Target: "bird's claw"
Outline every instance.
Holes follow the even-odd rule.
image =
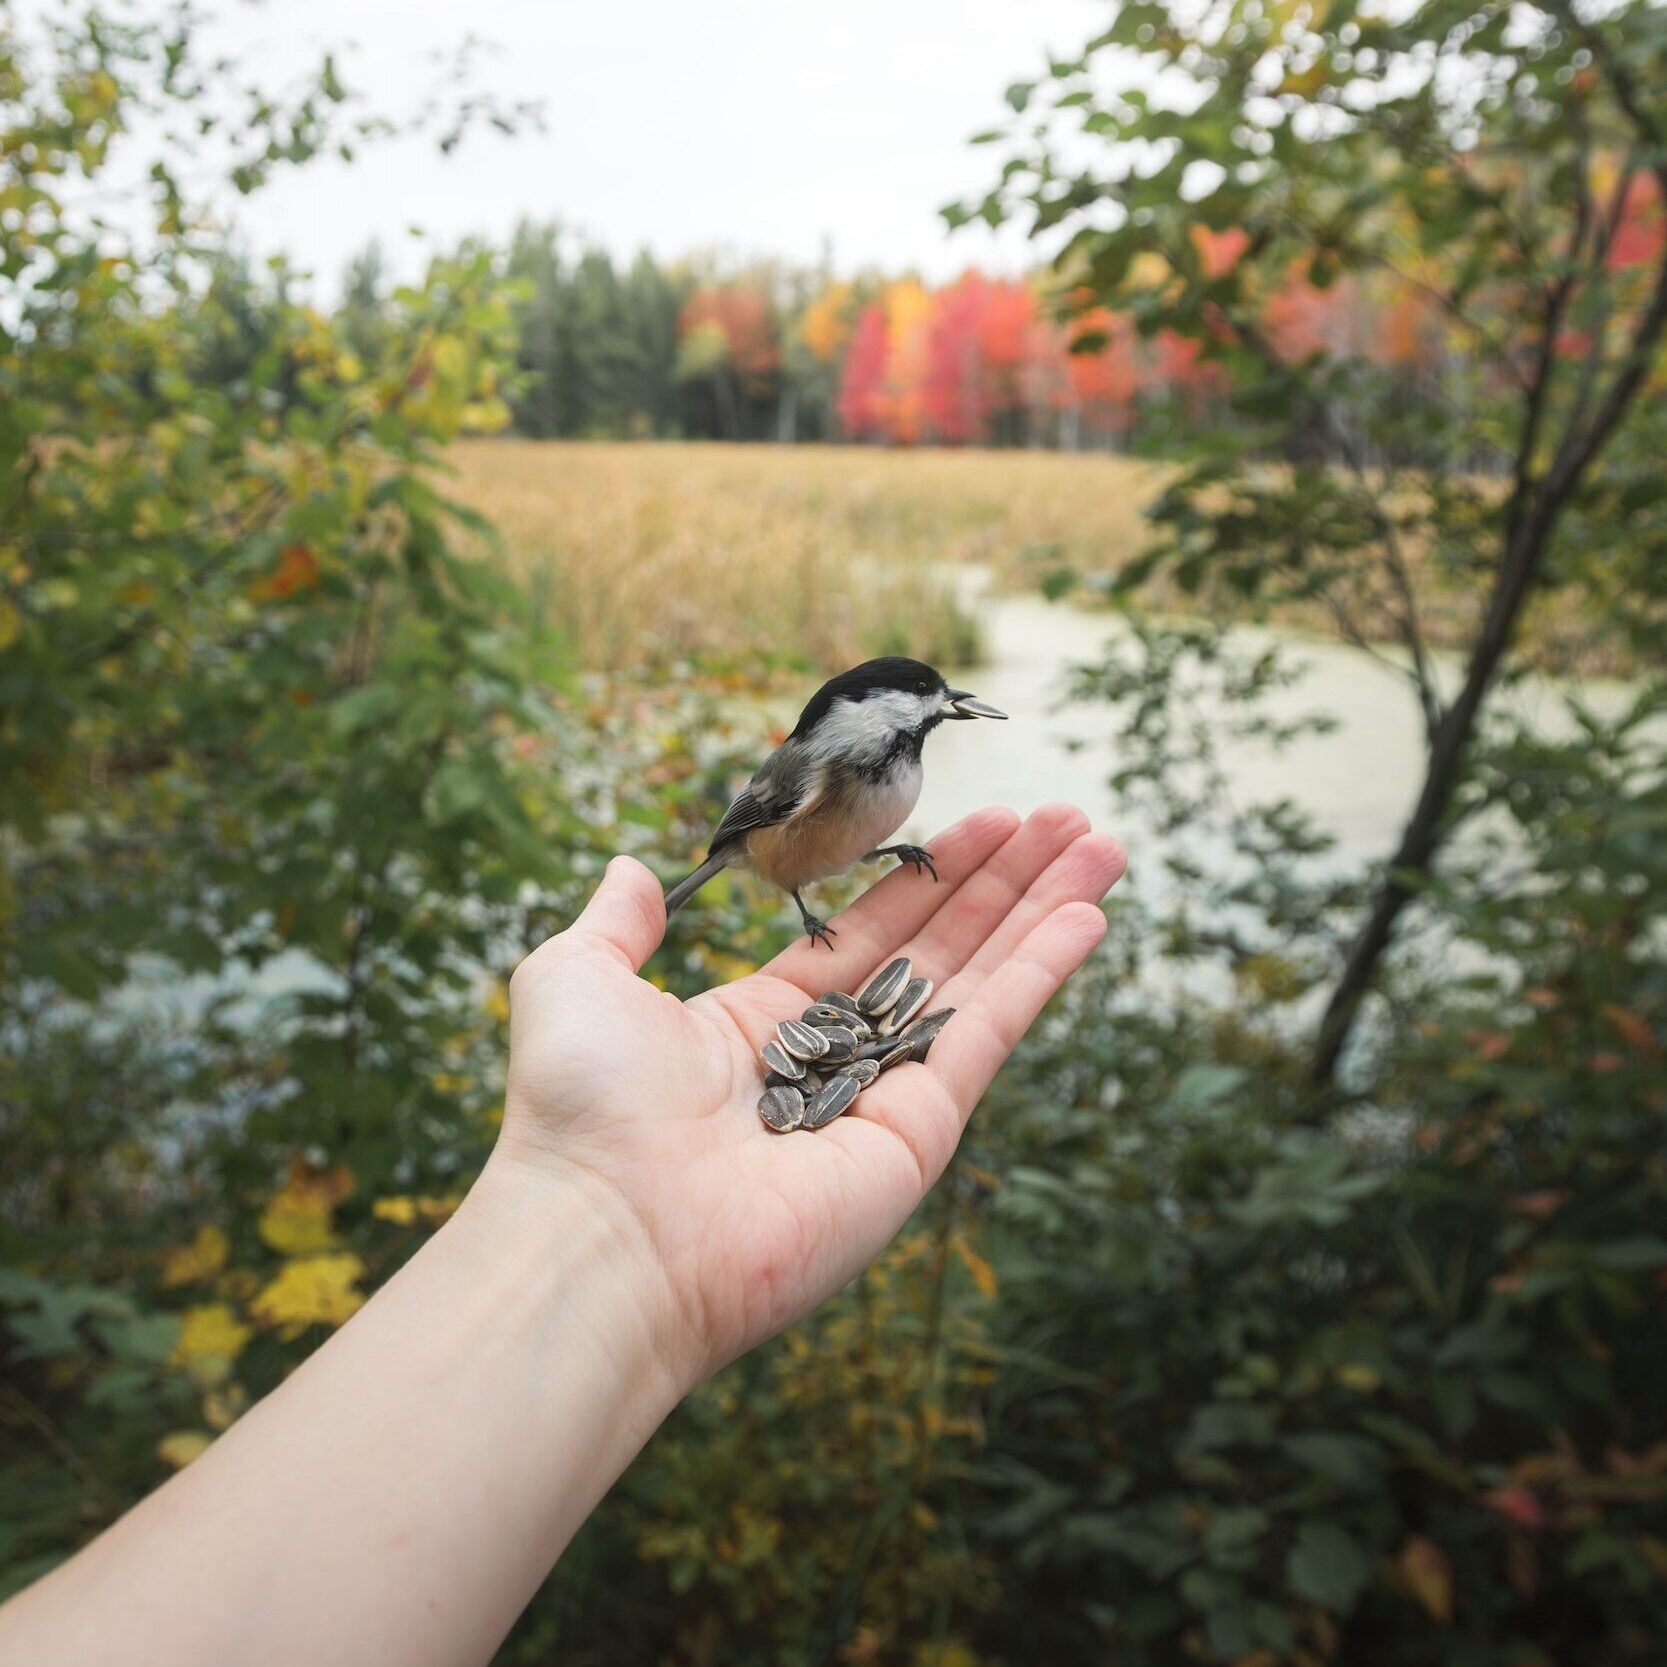
[[[806,915],[803,919],[803,926],[811,941],[813,947],[819,942],[824,943],[832,951],[835,947],[831,939],[838,933],[817,917]]]
[[[926,847],[914,845],[901,845],[892,850],[900,862],[911,864],[918,874],[924,871],[930,873],[935,882],[940,880],[933,856]]]

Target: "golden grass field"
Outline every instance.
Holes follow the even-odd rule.
[[[1157,478],[1150,466],[1121,458],[1032,452],[894,451],[848,447],[491,440],[462,443],[453,450],[456,495],[495,521],[512,571],[531,580],[535,594],[590,666],[618,667],[655,655],[778,656],[833,668],[904,647],[951,667],[976,657],[976,628],[955,606],[945,564],[986,563],[1006,580],[1033,580],[1061,563],[1104,572],[1140,548],[1145,532],[1141,511]]]
[[[1109,575],[1143,548],[1149,529],[1143,513],[1163,482],[1162,466],[1104,454],[691,443],[559,442],[497,439],[460,442],[450,453],[453,495],[485,514],[501,533],[501,556],[586,667],[611,670],[697,658],[759,676],[776,667],[838,669],[872,654],[909,651],[951,668],[978,658],[977,624],[956,604],[954,566],[979,563],[1007,586],[1033,586],[1052,570]],[[1610,672],[1628,667],[1598,599],[1564,595],[1541,598],[1525,619],[1524,654],[1548,670]],[[1448,648],[1466,645],[1480,608],[1479,588],[1422,572],[1420,613],[1428,641]],[[1167,611],[1249,609],[1238,597],[1189,598],[1161,581],[1142,590],[1142,606]],[[1337,624],[1322,601],[1278,607],[1275,620],[1305,630],[1335,636]]]

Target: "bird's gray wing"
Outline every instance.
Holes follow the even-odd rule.
[[[824,770],[790,741],[771,756],[732,802],[713,834],[708,850],[715,854],[724,846],[737,844],[753,831],[781,823],[811,802],[822,790]]]

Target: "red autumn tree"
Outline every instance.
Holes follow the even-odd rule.
[[[843,367],[837,404],[840,420],[847,436],[854,439],[886,437],[886,361],[887,333],[885,308],[874,301],[863,308],[857,320]]]

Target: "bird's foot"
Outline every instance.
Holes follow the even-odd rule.
[[[813,946],[819,942],[824,943],[831,951],[834,947],[832,940],[838,933],[820,919],[807,913],[802,916],[802,924]]]
[[[926,847],[910,844],[899,844],[882,848],[874,854],[896,856],[901,864],[905,863],[913,866],[917,874],[929,871],[935,882],[940,880],[933,856]]]

